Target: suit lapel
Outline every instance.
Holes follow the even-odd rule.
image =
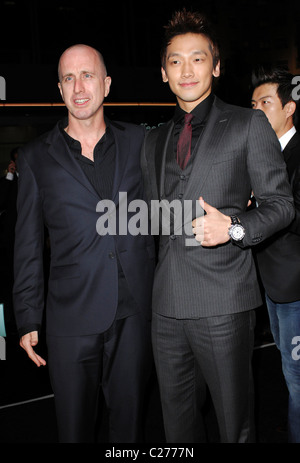
[[[155,169],[157,181],[159,197],[161,199],[164,195],[165,170],[166,159],[168,144],[173,130],[174,124],[172,120],[162,126],[157,140],[155,151]]]
[[[226,129],[231,113],[230,111],[222,110],[214,102],[205,128],[202,136],[195,147],[194,154],[195,157],[192,170],[183,199],[193,197],[197,192],[201,191],[212,166],[214,161],[214,154],[219,148],[221,141]]]
[[[119,200],[118,194],[122,189],[122,183],[125,177],[124,176],[128,159],[131,147],[131,141],[126,131],[122,130],[111,124],[111,129],[114,135],[116,151],[115,152],[115,170],[112,200],[117,204]],[[123,190],[127,192],[127,188],[124,184]]]
[[[287,165],[287,169],[289,174],[290,179],[292,175],[298,164],[300,140],[300,136],[297,131],[288,143],[283,152],[284,159]]]
[[[76,161],[62,135],[58,126],[58,124],[51,133],[50,131],[46,141],[49,145],[48,152],[54,159],[80,183],[90,191],[99,201],[99,196],[94,188],[82,170],[78,162]]]
[[[192,170],[183,199],[193,197],[195,193],[201,190],[214,161],[214,154],[219,146],[231,115],[231,111],[222,108],[222,102],[217,98],[215,98],[203,135],[198,141],[193,152],[195,157]],[[172,120],[162,126],[157,140],[155,154],[155,169],[160,198],[164,197],[165,166],[167,150],[170,137],[172,134],[174,124]],[[199,171],[201,174],[199,183]]]
[[[288,162],[289,159],[293,153],[293,151],[297,146],[300,142],[300,137],[298,133],[296,132],[292,137],[286,146],[283,151],[285,162]]]

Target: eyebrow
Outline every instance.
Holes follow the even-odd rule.
[[[80,75],[85,74],[95,74],[91,71],[85,70],[81,71],[80,70]],[[61,77],[64,78],[68,76],[74,76],[76,75],[72,72],[68,72]]]
[[[252,99],[251,102],[259,101],[267,98],[272,98],[275,96],[269,95],[265,95],[267,96],[263,96],[261,97],[257,100]]]
[[[209,54],[206,51],[202,50],[196,50],[192,52],[191,55],[197,55],[201,54],[206,56]],[[174,52],[170,53],[167,57],[167,59],[178,56],[182,56],[182,53],[177,52]]]

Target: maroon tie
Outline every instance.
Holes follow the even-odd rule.
[[[191,150],[192,130],[191,121],[194,116],[188,112],[185,116],[184,126],[179,137],[177,147],[177,162],[183,171],[184,170],[191,155]]]

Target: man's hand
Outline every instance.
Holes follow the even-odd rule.
[[[212,206],[207,203],[206,204],[201,196],[199,200],[200,205],[207,214],[193,220],[192,225],[196,240],[200,242],[202,246],[207,247],[216,246],[223,243],[228,242],[230,238],[228,234],[228,230],[231,224],[231,218],[225,215]]]
[[[37,330],[32,332],[28,333],[21,338],[20,342],[20,346],[26,351],[28,356],[38,367],[42,365],[45,366],[47,362],[34,351],[33,346],[36,346],[38,343],[38,334]]]

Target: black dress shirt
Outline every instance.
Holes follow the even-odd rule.
[[[195,116],[194,117],[191,122],[192,126],[192,137],[191,156],[184,170],[181,170],[176,160],[177,156],[177,144],[179,136],[184,124],[184,117],[186,112],[177,105],[173,119],[174,123],[173,135],[170,139],[167,151],[165,177],[165,196],[167,200],[171,202],[174,199],[182,199],[186,186],[192,170],[194,157],[194,149],[203,132],[214,98],[214,97],[211,93],[207,98],[195,107],[191,113]]]
[[[71,152],[80,165],[87,177],[98,193],[101,199],[112,199],[112,193],[115,168],[115,142],[113,133],[109,125],[109,121],[105,119],[106,127],[106,131],[94,148],[94,162],[82,154],[81,143],[68,135],[64,129],[68,123],[67,119],[60,122],[59,126],[68,145]],[[127,283],[119,259],[117,252],[116,259],[118,267],[118,307],[116,315],[116,320],[118,320],[140,312],[137,304],[129,292]]]
[[[65,120],[60,123],[60,128],[71,152],[80,165],[90,182],[94,187],[101,199],[112,199],[112,193],[115,165],[115,148],[114,137],[107,121],[106,122],[107,126],[106,131],[102,138],[99,140],[94,149],[94,162],[82,154],[81,146],[80,142],[69,136],[64,129],[67,125],[67,120]]]
[[[193,152],[196,144],[203,131],[204,127],[213,103],[214,95],[210,94],[207,98],[197,105],[191,112],[194,117],[191,122],[192,128],[192,136],[191,155],[191,159],[193,156]],[[186,112],[177,105],[175,111],[173,119],[174,123],[173,142],[174,151],[175,155],[175,160],[177,155],[177,145],[179,136],[184,124],[184,117]]]

